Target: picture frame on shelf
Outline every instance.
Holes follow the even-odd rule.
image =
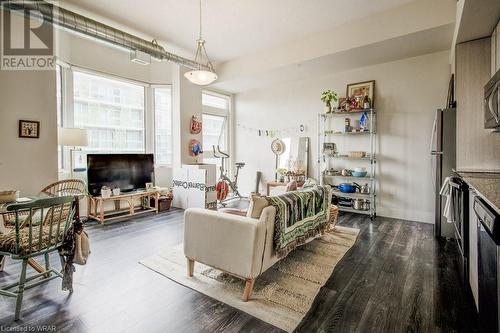
[[[39,138],[40,136],[40,122],[38,121],[24,120],[19,120],[19,129],[18,134],[20,138]]]
[[[371,81],[366,81],[354,83],[347,84],[346,93],[347,97],[362,101],[367,94],[371,102],[371,107],[374,108],[374,98],[375,80],[369,80]]]

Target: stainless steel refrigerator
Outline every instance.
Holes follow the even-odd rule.
[[[453,175],[453,171],[456,167],[456,108],[450,108],[448,109],[439,109],[436,111],[430,148],[433,174],[433,181],[435,189],[435,216],[434,233],[436,237],[454,237],[454,225],[446,221],[443,214],[446,198],[439,195],[442,184],[445,178]]]

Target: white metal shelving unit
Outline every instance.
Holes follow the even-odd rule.
[[[351,207],[339,206],[339,210],[343,211],[369,215],[372,219],[376,217],[376,155],[376,117],[377,113],[375,109],[366,109],[346,112],[335,111],[328,113],[318,114],[318,178],[322,184],[338,185],[343,182],[359,182],[368,183],[370,188],[370,194],[352,193],[343,193],[335,189],[333,194],[339,198],[358,199],[356,198],[367,199],[370,203],[370,208],[367,210],[357,210]],[[370,164],[366,168],[369,173],[364,177],[360,177],[336,175],[326,175],[324,171],[332,168],[340,170],[339,165],[341,162],[350,163],[357,161]],[[352,120],[360,118],[365,111],[368,117],[368,130],[359,132],[334,132],[332,129],[335,121],[340,119],[349,118]],[[362,137],[369,137],[369,145],[366,157],[359,158],[349,157],[345,155],[350,150],[347,146],[349,142],[354,142]],[[323,142],[333,142],[337,144],[337,148],[341,147],[342,151],[335,155],[327,154],[323,154]],[[339,138],[344,138],[342,144],[338,144]]]

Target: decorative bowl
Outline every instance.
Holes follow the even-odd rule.
[[[359,172],[361,171],[353,171],[352,174],[353,177],[365,177],[367,175],[367,171]]]

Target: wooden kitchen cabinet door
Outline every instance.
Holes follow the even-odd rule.
[[[496,48],[495,46],[496,53],[495,57],[496,61],[495,71],[492,75],[496,73],[499,69],[500,71],[500,21],[499,21],[495,30],[496,34],[495,43]]]

